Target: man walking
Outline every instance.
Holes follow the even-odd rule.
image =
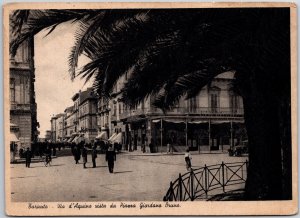
[[[92,152],[92,158],[93,168],[96,168],[96,162],[97,154],[96,145],[93,145]]]
[[[88,168],[86,167],[87,159],[87,150],[85,145],[84,144],[82,151],[83,164],[83,168]]]
[[[26,167],[30,168],[31,159],[32,157],[32,153],[29,148],[30,147],[28,147],[25,153],[26,163]]]
[[[114,167],[114,161],[116,161],[116,153],[113,148],[111,144],[110,143],[108,150],[106,152],[106,160],[108,163],[109,172],[112,173],[113,173]]]

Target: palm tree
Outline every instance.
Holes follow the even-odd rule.
[[[135,105],[151,95],[157,95],[155,105],[164,109],[169,109],[183,96],[189,98],[194,96],[217,75],[227,70],[235,70],[235,88],[243,98],[245,122],[249,140],[249,164],[245,195],[246,199],[291,199],[291,159],[290,98],[290,15],[289,8],[276,8],[231,9],[176,9],[168,10],[162,9],[144,10],[61,10],[31,11],[16,11],[12,18],[12,29],[16,36],[11,45],[11,54],[15,53],[17,47],[24,39],[37,33],[42,29],[49,28],[49,34],[58,24],[68,21],[79,22],[80,26],[76,35],[77,40],[70,54],[70,73],[72,77],[81,76],[87,79],[95,78],[94,87],[99,94],[108,96],[119,78],[127,72],[130,77],[123,90],[123,101],[129,105]],[[78,58],[82,53],[92,60],[76,73]],[[281,161],[281,150],[284,155],[284,162]]]

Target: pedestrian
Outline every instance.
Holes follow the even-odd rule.
[[[116,161],[116,154],[115,150],[114,150],[112,145],[110,143],[108,150],[106,152],[106,160],[108,163],[109,172],[112,173],[113,173],[114,167],[114,161]]]
[[[74,156],[75,164],[78,164],[80,159],[80,150],[78,146],[76,144],[74,147],[73,153],[74,151]]]
[[[88,168],[86,167],[87,159],[87,150],[85,145],[84,144],[82,151],[83,164],[83,168]]]
[[[170,143],[168,141],[167,146],[167,154],[170,153]]]
[[[32,153],[29,148],[28,146],[27,149],[24,156],[25,156],[26,160],[26,167],[30,168],[31,159],[32,157]]]
[[[98,146],[94,145],[92,149],[92,158],[93,168],[96,168],[96,164],[97,152],[96,147]]]
[[[150,153],[153,153],[154,152],[153,149],[154,146],[152,140],[151,141],[149,145]]]
[[[47,147],[46,151],[45,152],[45,164],[46,168],[48,164],[50,167],[50,163],[52,160],[51,155],[51,151],[50,147]]]
[[[186,149],[186,152],[184,156],[185,156],[186,167],[189,172],[191,169],[191,158],[192,160],[191,154],[189,150],[189,149],[190,148]]]

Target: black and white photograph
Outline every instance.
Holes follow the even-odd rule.
[[[159,3],[98,3],[92,4],[68,3],[30,4],[21,3],[4,5],[4,46],[5,62],[4,81],[6,181],[6,210],[9,215],[160,215],[224,215],[294,214],[298,212],[297,151],[297,115],[296,98],[297,94],[296,69],[296,5],[288,3],[243,4]],[[226,202],[231,204],[214,209],[216,205]]]

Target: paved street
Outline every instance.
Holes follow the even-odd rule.
[[[117,155],[117,160],[114,174],[109,174],[104,155],[98,155],[97,162],[97,168],[91,168],[91,156],[88,157],[88,168],[84,170],[82,164],[75,165],[75,163],[72,156],[59,157],[53,160],[51,167],[45,167],[42,162],[31,164],[31,168],[25,168],[25,164],[11,164],[12,201],[96,201],[118,201],[125,200],[132,201],[155,200],[162,200],[168,188],[169,182],[177,178],[179,173],[185,173],[186,171],[183,155],[143,155],[134,153],[121,154]],[[207,165],[218,164],[222,162],[230,162],[245,161],[246,157],[230,157],[226,154],[207,154],[193,155],[192,163],[194,168],[201,167]]]

